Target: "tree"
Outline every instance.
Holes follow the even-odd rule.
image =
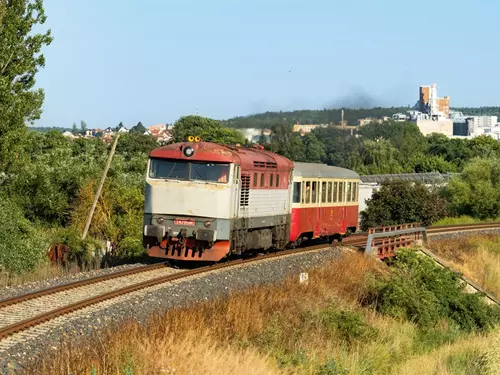
[[[377,141],[369,140],[365,140],[362,144],[357,154],[358,157],[350,159],[362,164],[353,164],[353,166],[359,173],[368,174],[379,174],[398,173],[402,172],[402,167],[399,162],[399,151],[387,140],[381,139]]]
[[[284,156],[293,161],[304,162],[307,160],[306,149],[301,137],[298,133],[292,131],[293,125],[278,124],[271,128],[272,133],[269,148],[271,151]]]
[[[199,116],[184,116],[175,122],[172,134],[173,142],[182,142],[187,141],[188,136],[199,136],[204,141],[226,144],[244,143],[245,141],[242,134],[233,129],[222,126],[221,122],[216,120]]]
[[[79,133],[78,130],[76,123],[73,123],[72,130],[72,134],[76,136]]]
[[[45,65],[45,59],[41,52],[42,47],[50,44],[52,40],[50,29],[44,33],[32,34],[32,29],[45,23],[46,19],[42,0],[0,0],[0,170],[6,170],[15,162],[22,149],[22,144],[26,136],[26,124],[40,118],[42,104],[44,99],[43,89],[33,90],[35,83],[35,76],[39,69]]]
[[[88,128],[86,122],[82,120],[81,121],[80,123],[81,127],[81,131],[83,135],[85,135]]]
[[[439,220],[447,215],[446,202],[439,192],[433,189],[428,189],[424,184],[401,180],[384,182],[378,191],[374,192],[371,199],[367,200],[367,206],[366,210],[361,212],[361,226],[362,230],[366,230],[370,227],[386,225],[393,225],[414,222],[420,222],[424,225],[428,225]]]
[[[130,129],[130,133],[137,133],[144,134],[146,131],[146,129],[142,123],[143,122],[138,122],[137,125],[136,125]]]
[[[305,146],[306,158],[308,162],[321,163],[325,156],[325,147],[323,143],[312,133],[307,133],[303,138],[303,142]]]
[[[473,160],[466,165],[460,175],[452,179],[445,190],[450,201],[452,213],[456,215],[467,215],[483,219],[492,218],[496,218],[500,216],[500,165],[499,160],[495,158],[487,159],[473,159]]]

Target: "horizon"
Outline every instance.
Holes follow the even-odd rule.
[[[47,64],[37,75],[37,86],[46,90],[42,118],[34,123],[36,127],[69,127],[83,119],[93,129],[121,122],[128,124],[172,123],[181,116],[198,114],[205,117],[224,119],[268,112],[333,109],[337,107],[406,107],[418,101],[418,86],[437,82],[439,96],[451,96],[451,107],[488,107],[500,102],[500,96],[493,79],[496,72],[494,43],[499,33],[494,27],[500,3],[483,4],[479,7],[465,1],[446,0],[438,3],[424,0],[416,11],[411,5],[389,0],[381,7],[366,0],[349,3],[321,0],[307,2],[278,0],[272,3],[259,0],[235,4],[228,0],[216,0],[208,4],[198,1],[168,2],[152,1],[147,6],[113,0],[104,3],[93,0],[83,3],[44,0],[47,21],[43,28],[51,28],[54,42],[43,50]],[[486,51],[489,58],[478,59],[473,56]],[[437,43],[427,43],[432,30]]]

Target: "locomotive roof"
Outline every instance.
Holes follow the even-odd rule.
[[[307,163],[295,162],[294,175],[303,177],[308,178],[315,178],[319,177],[328,178],[339,178],[358,179],[359,175],[354,171],[344,168],[317,163]]]
[[[264,150],[253,148],[230,146],[209,142],[179,142],[155,149],[151,151],[150,157],[199,161],[206,161],[228,163],[235,163],[241,165],[242,169],[252,169],[256,167],[263,168],[272,168],[279,171],[288,171],[292,169],[294,163],[286,157]],[[191,146],[194,150],[193,156],[187,157],[183,154],[182,149],[187,146]]]

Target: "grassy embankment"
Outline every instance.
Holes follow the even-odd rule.
[[[493,328],[500,320],[499,311],[486,306],[477,296],[463,293],[454,275],[409,252],[404,252],[392,268],[356,253],[346,253],[342,259],[310,272],[308,285],[298,284],[298,275],[278,285],[261,287],[234,294],[230,298],[212,301],[169,312],[165,315],[152,317],[146,327],[130,322],[97,338],[89,338],[87,344],[77,349],[66,343],[62,350],[51,351],[42,366],[36,367],[43,374],[92,373],[97,374],[309,374],[480,374],[497,373],[490,367],[499,365],[498,353],[491,351],[494,341],[500,341],[500,332]]]
[[[446,261],[451,267],[460,272],[478,284],[498,298],[500,298],[500,236],[489,234],[483,234],[454,239],[441,240],[432,242],[431,247],[435,253]]]

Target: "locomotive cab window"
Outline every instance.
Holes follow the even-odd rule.
[[[261,173],[260,186],[260,187],[264,187],[264,173]]]
[[[149,174],[149,178],[168,180],[189,180],[224,183],[228,183],[230,164],[222,163],[200,162],[189,162],[182,160],[160,159],[151,159]]]
[[[258,174],[256,173],[254,173],[253,178],[253,186],[255,187],[257,186]]]
[[[279,174],[276,174],[276,187],[279,187]]]
[[[274,183],[273,178],[274,176],[271,172],[270,177],[270,185],[268,186],[273,187],[273,181]]]
[[[293,187],[293,203],[300,203],[301,201],[301,182],[294,182]]]

